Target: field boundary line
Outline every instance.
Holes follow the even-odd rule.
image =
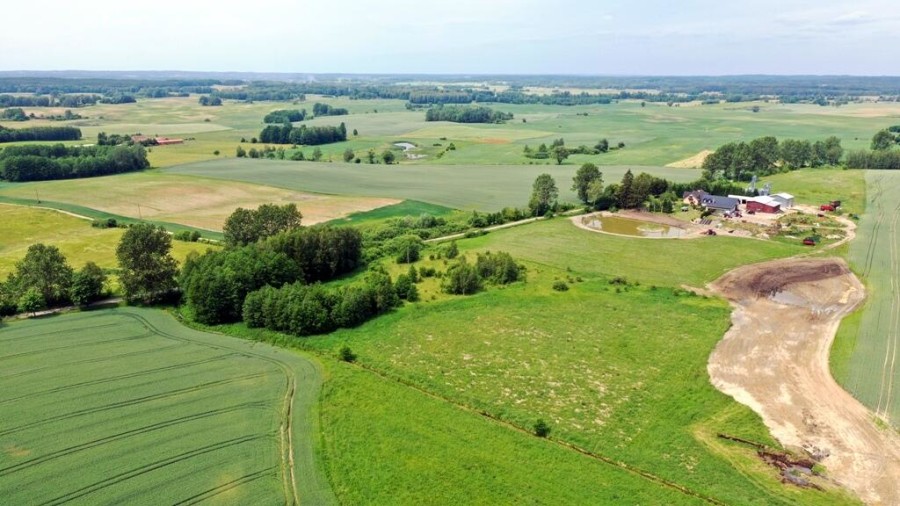
[[[713,497],[693,490],[682,485],[639,468],[592,451],[567,441],[547,436],[544,440],[591,458],[647,480],[689,496],[717,506],[725,506],[728,504]],[[434,399],[442,401],[460,410],[489,420],[505,428],[533,437],[537,437],[530,431],[512,422],[500,418],[486,411],[476,409],[425,389],[409,380],[389,375],[373,367],[362,363],[354,362],[351,366],[370,373],[386,381],[394,382],[416,391]]]

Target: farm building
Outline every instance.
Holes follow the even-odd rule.
[[[794,205],[794,196],[788,193],[778,193],[770,196],[780,203],[782,209],[791,209]]]
[[[160,145],[183,144],[184,140],[179,138],[175,138],[157,137],[156,140],[157,144]]]
[[[688,205],[697,206],[701,205],[701,200],[709,194],[703,190],[693,190],[695,191],[683,192],[683,202]]]
[[[704,207],[710,210],[717,211],[733,212],[737,210],[740,202],[736,199],[727,197],[705,194],[701,199],[700,204]]]
[[[754,197],[747,200],[746,207],[747,211],[769,213],[777,213],[781,211],[781,202],[771,196],[761,196],[759,197]]]

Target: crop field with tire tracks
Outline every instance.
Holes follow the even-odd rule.
[[[37,319],[5,326],[0,333],[0,484],[5,504],[194,504],[198,502],[280,504],[331,502],[330,490],[311,451],[317,430],[308,412],[314,408],[321,382],[318,368],[298,355],[266,346],[189,330],[161,311],[127,308]]]

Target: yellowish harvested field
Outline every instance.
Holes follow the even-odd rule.
[[[667,167],[677,168],[694,169],[700,168],[705,160],[714,151],[706,149],[693,156],[667,164]]]
[[[79,269],[88,261],[92,261],[104,268],[117,268],[115,249],[125,229],[101,229],[91,227],[88,221],[51,210],[0,204],[0,280],[4,280],[15,268],[15,264],[24,257],[29,246],[36,243],[42,243],[58,247],[73,268]],[[213,246],[206,244],[173,241],[173,256],[181,263],[191,251],[202,252]]]
[[[2,189],[1,195],[23,198],[34,198],[37,190],[42,200],[75,204],[123,216],[176,223],[209,230],[221,230],[226,219],[237,207],[254,208],[267,203],[285,204],[296,203],[303,215],[303,224],[313,224],[339,218],[355,212],[366,211],[400,202],[394,199],[336,196],[301,192],[253,184],[152,172],[147,172],[88,179],[57,181],[17,185]]]

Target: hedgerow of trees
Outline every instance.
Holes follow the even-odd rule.
[[[82,136],[82,131],[78,128],[66,126],[60,127],[34,127],[18,129],[11,129],[0,126],[0,143],[27,141],[57,141],[80,140]]]
[[[231,246],[240,246],[254,243],[279,233],[299,228],[301,223],[302,215],[295,204],[286,204],[281,206],[273,204],[264,204],[254,210],[238,208],[227,218],[223,228],[225,243]]]
[[[481,106],[439,106],[430,108],[426,112],[426,121],[444,121],[462,123],[502,123],[513,118],[513,114],[495,111],[490,108]]]
[[[13,146],[0,150],[0,178],[16,182],[90,177],[142,170],[149,167],[145,149],[141,145],[129,146],[106,146],[68,147],[62,144],[49,145]]]
[[[276,110],[269,113],[263,118],[263,122],[267,124],[280,124],[303,121],[306,117],[307,113],[306,109],[298,110],[297,108],[292,110]]]
[[[319,103],[315,103],[313,106],[313,114],[315,117],[330,116],[335,116],[346,115],[350,112],[345,108],[337,108],[327,104]]]
[[[312,126],[302,125],[296,129],[292,124],[288,123],[281,126],[271,125],[265,127],[260,134],[258,142],[276,144],[317,145],[346,141],[347,137],[346,125],[342,123],[338,126]]]
[[[753,175],[762,176],[770,175],[781,171],[806,167],[820,167],[826,165],[839,165],[844,153],[840,139],[834,136],[829,137],[823,141],[815,141],[787,139],[780,142],[774,137],[768,136],[755,139],[748,143],[742,142],[732,142],[719,147],[704,160],[702,167],[705,178],[711,180],[721,177],[737,181],[749,181]]]

